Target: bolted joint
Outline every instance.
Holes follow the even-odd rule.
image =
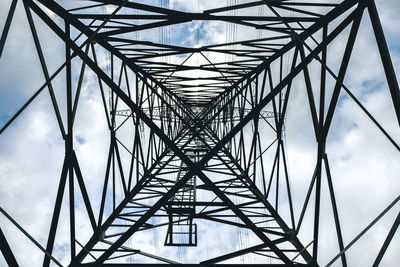
[[[106,234],[105,230],[101,230],[100,232],[99,230],[99,235],[98,236],[99,240],[103,240],[105,238]]]

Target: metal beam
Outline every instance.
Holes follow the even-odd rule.
[[[1,228],[0,229],[0,249],[6,262],[9,266],[13,266],[17,267],[19,266],[13,253]]]

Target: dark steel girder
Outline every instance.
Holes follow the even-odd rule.
[[[0,227],[0,251],[1,251],[6,262],[9,266],[13,266],[18,267],[19,265],[16,260],[11,248],[10,247],[5,236],[3,232]]]

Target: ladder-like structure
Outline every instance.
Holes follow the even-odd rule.
[[[197,246],[197,226],[193,221],[196,212],[196,208],[195,204],[196,200],[196,176],[192,176],[183,187],[178,190],[167,205],[167,212],[169,216],[169,223],[165,241],[165,245],[170,246]],[[193,148],[189,148],[185,152],[193,162],[199,159],[197,148],[197,144]],[[178,172],[176,182],[183,178],[189,172],[187,167],[182,161]]]

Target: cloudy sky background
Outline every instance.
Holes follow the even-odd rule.
[[[350,98],[342,93],[332,124],[327,146],[345,243],[349,242],[392,201],[398,196],[400,189],[399,170],[399,153],[379,131]],[[0,137],[0,205],[38,241],[45,247],[64,154],[64,146],[52,108],[48,91],[44,91]],[[19,2],[0,64],[0,125],[4,125],[7,121],[43,83],[44,79],[21,1]],[[368,16],[365,12],[350,64],[345,83],[399,144],[400,134]],[[88,68],[78,110],[75,132],[75,146],[94,209],[98,209],[102,179],[106,161],[109,138],[96,77]],[[315,165],[316,149],[302,76],[296,79],[287,118],[286,136],[291,181],[297,220],[307,186]],[[348,252],[349,266],[371,266],[399,210],[398,204]],[[400,71],[400,20],[397,15],[400,11],[400,4],[393,0],[378,0],[377,4],[396,72]],[[0,224],[21,266],[39,266],[43,258],[42,253],[7,220],[0,215]],[[322,185],[322,203],[320,261],[325,264],[336,254],[338,250],[325,179]],[[64,49],[62,42],[39,20],[35,20],[50,73],[63,63]],[[55,256],[60,262],[67,263],[69,247],[67,199],[65,196],[56,242]],[[201,41],[217,43],[225,40],[225,28],[213,23],[205,25],[192,22],[188,32],[195,32],[201,27]],[[202,254],[208,256],[227,244],[233,250],[236,242],[225,235],[219,236],[215,242],[209,232],[205,231],[202,236],[207,239],[208,247]],[[382,266],[396,266],[399,257],[395,252],[400,250],[400,236],[397,232],[382,262]],[[88,240],[87,220],[83,206],[78,206],[76,212],[78,233],[81,240]],[[171,1],[171,7],[187,10],[198,6],[199,10],[206,9],[207,1]],[[329,66],[336,71],[344,41],[339,39],[329,53]],[[64,77],[61,73],[54,81],[53,86],[59,99],[60,109],[65,111],[65,103],[61,101],[65,89]],[[157,252],[157,247],[149,236],[144,235],[136,237],[143,251]],[[0,28],[2,30],[11,0],[1,0],[0,5]],[[310,211],[303,224],[311,226],[312,218]],[[196,45],[195,37],[185,40],[187,46]],[[305,244],[311,240],[305,235],[300,237]],[[80,61],[75,59],[73,63],[78,69]],[[0,256],[0,267],[6,264]],[[164,235],[159,233],[159,239],[163,241]],[[310,68],[318,68],[315,63]]]

